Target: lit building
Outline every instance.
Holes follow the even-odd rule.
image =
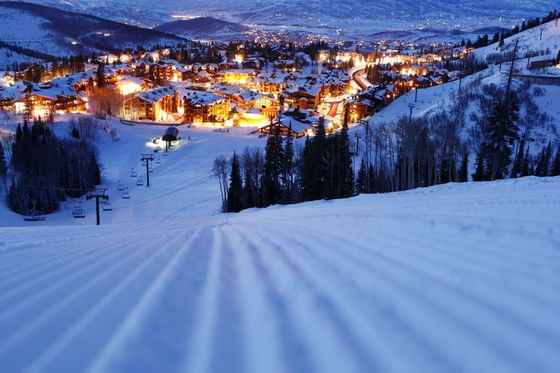
[[[136,94],[124,99],[123,103],[122,112],[123,118],[129,120],[168,121],[175,121],[180,117],[180,113],[183,109],[179,93],[171,87],[163,87]]]
[[[228,70],[220,73],[222,82],[229,84],[239,85],[240,84],[246,84],[255,73],[255,70],[245,69],[238,69],[236,70]]]
[[[224,126],[228,118],[229,108],[227,100],[223,97],[209,92],[190,90],[181,90],[181,95],[184,107],[184,122],[199,125]]]

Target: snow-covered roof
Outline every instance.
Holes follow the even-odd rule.
[[[137,96],[138,97],[145,101],[149,102],[154,103],[161,100],[162,99],[167,96],[173,96],[175,93],[175,89],[172,87],[168,86],[166,87],[162,87],[158,88],[148,91],[139,93]]]
[[[210,105],[224,100],[223,97],[210,92],[186,89],[178,89],[178,91],[182,97],[190,102],[191,104]]]

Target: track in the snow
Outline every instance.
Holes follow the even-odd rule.
[[[253,211],[223,219],[216,217],[187,229],[181,222],[159,222],[160,226],[103,227],[102,234],[84,236],[85,229],[66,228],[64,237],[25,230],[25,241],[12,231],[0,244],[0,372],[184,372],[188,373],[285,372],[557,372],[560,341],[560,244],[557,220],[560,203],[560,179],[526,180],[516,184],[443,187],[399,194]]]

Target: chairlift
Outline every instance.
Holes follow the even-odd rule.
[[[134,168],[132,168],[130,173],[130,177],[133,178],[137,177],[138,175]]]
[[[127,189],[126,191],[124,191],[122,195],[122,199],[130,199],[131,197],[129,192],[128,191]]]
[[[117,187],[118,192],[119,191],[123,191],[127,188],[126,187],[123,183],[122,185],[119,179]]]
[[[74,218],[85,218],[86,214],[84,209],[81,205],[77,205],[72,208],[72,214]]]
[[[45,215],[41,214],[40,212],[36,210],[36,205],[34,201],[32,201],[33,205],[33,208],[27,211],[27,212],[23,217],[24,221],[28,221],[32,222],[39,221],[43,221],[46,219]]]
[[[143,180],[143,179],[141,176],[137,178],[136,185],[138,186],[142,186],[144,185]]]
[[[26,221],[32,222],[41,221],[45,221],[46,217],[35,210],[31,210],[33,211],[29,211],[26,215],[23,215],[23,220]]]
[[[112,204],[109,202],[105,202],[105,204],[103,206],[103,211],[112,211]]]

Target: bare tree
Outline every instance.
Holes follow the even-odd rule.
[[[95,88],[91,97],[91,109],[96,117],[103,119],[107,117],[119,116],[122,108],[123,97],[115,86],[106,86],[103,88]]]
[[[219,183],[221,196],[222,200],[222,211],[225,211],[227,206],[228,176],[228,163],[225,157],[221,156],[214,160],[213,173],[217,178]]]

